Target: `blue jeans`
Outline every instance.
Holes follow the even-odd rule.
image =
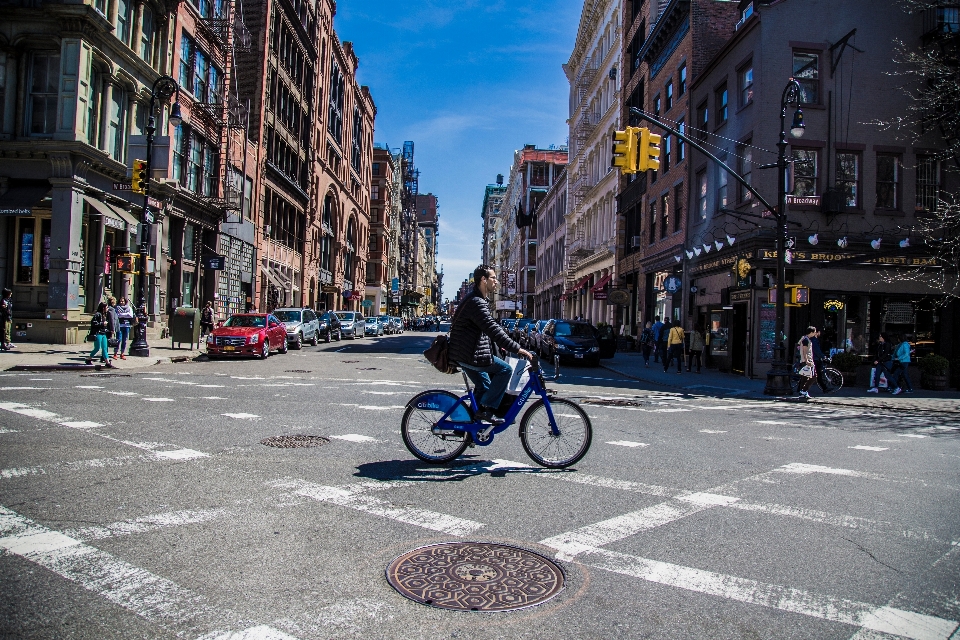
[[[884,374],[887,379],[888,388],[891,389],[895,388],[892,376],[892,361],[887,361],[886,363],[880,362],[876,364],[874,375],[870,385],[871,388],[876,388],[878,387],[880,375]]]
[[[119,327],[118,342],[118,346],[114,348],[114,356],[118,353],[123,354],[125,350],[131,326],[122,324]]]
[[[92,359],[96,356],[98,352],[101,353],[101,359],[106,360],[108,357],[108,351],[107,336],[103,334],[94,335],[94,345],[93,350],[89,353],[89,358]]]
[[[910,362],[899,362],[894,364],[893,369],[889,375],[890,386],[894,388],[900,388],[904,390],[913,391],[911,383],[909,379],[908,371]]]
[[[475,386],[474,394],[480,406],[492,409],[498,408],[508,385],[513,371],[509,364],[503,360],[494,356],[492,364],[484,367],[475,366],[462,363],[458,363]]]

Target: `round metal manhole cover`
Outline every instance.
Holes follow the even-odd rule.
[[[286,435],[270,437],[260,441],[263,445],[280,448],[299,448],[318,447],[330,443],[329,439],[324,437],[311,435]]]
[[[501,544],[466,542],[432,544],[400,555],[388,567],[386,573],[388,581],[400,594],[419,603],[443,609],[486,612],[511,611],[543,603],[558,594],[564,587],[564,573],[558,565],[541,555],[522,549]]]

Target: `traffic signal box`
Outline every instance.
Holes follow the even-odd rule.
[[[642,127],[639,131],[638,167],[640,171],[651,170],[658,170],[660,166],[659,158],[661,151],[660,145],[661,139],[660,135],[650,133],[649,129]]]
[[[611,165],[612,166],[621,168],[622,173],[627,174],[632,174],[637,172],[637,134],[640,128],[632,127],[628,127],[624,131],[615,131],[613,137],[614,141],[612,151],[613,155]]]
[[[142,194],[146,194],[147,174],[147,162],[144,160],[134,160],[132,174],[131,191],[135,193]]]
[[[138,257],[136,254],[124,254],[116,256],[115,271],[126,273],[137,273]]]

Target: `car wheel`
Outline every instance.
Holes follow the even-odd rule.
[[[303,334],[299,331],[296,336],[295,340],[290,346],[295,349],[298,350],[302,349],[303,343]],[[286,351],[287,346],[285,343],[282,353]]]
[[[329,344],[332,340],[332,329],[328,330],[325,337],[325,342]]]
[[[261,360],[265,360],[269,357],[270,353],[269,339],[265,338],[263,344],[259,357]]]
[[[312,338],[310,342],[311,346],[317,346],[319,342],[319,329],[317,329],[314,333]]]
[[[288,342],[285,335],[281,346],[278,352],[281,354],[286,354],[288,351]],[[298,333],[298,344],[302,347],[302,336]]]

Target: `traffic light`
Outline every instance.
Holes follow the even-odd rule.
[[[146,183],[148,179],[147,174],[147,162],[144,160],[134,160],[133,165],[131,189],[134,193],[142,194],[146,194]]]
[[[126,273],[137,273],[137,256],[134,254],[123,254],[116,257],[116,271]]]
[[[638,128],[634,127],[628,127],[623,131],[615,131],[613,137],[614,141],[612,151],[613,155],[611,165],[612,166],[621,168],[622,173],[627,174],[632,174],[637,172],[637,136]]]
[[[660,147],[661,135],[653,134],[646,128],[641,128],[639,131],[638,167],[641,172],[649,169],[658,170],[660,166],[659,156],[661,151]]]

